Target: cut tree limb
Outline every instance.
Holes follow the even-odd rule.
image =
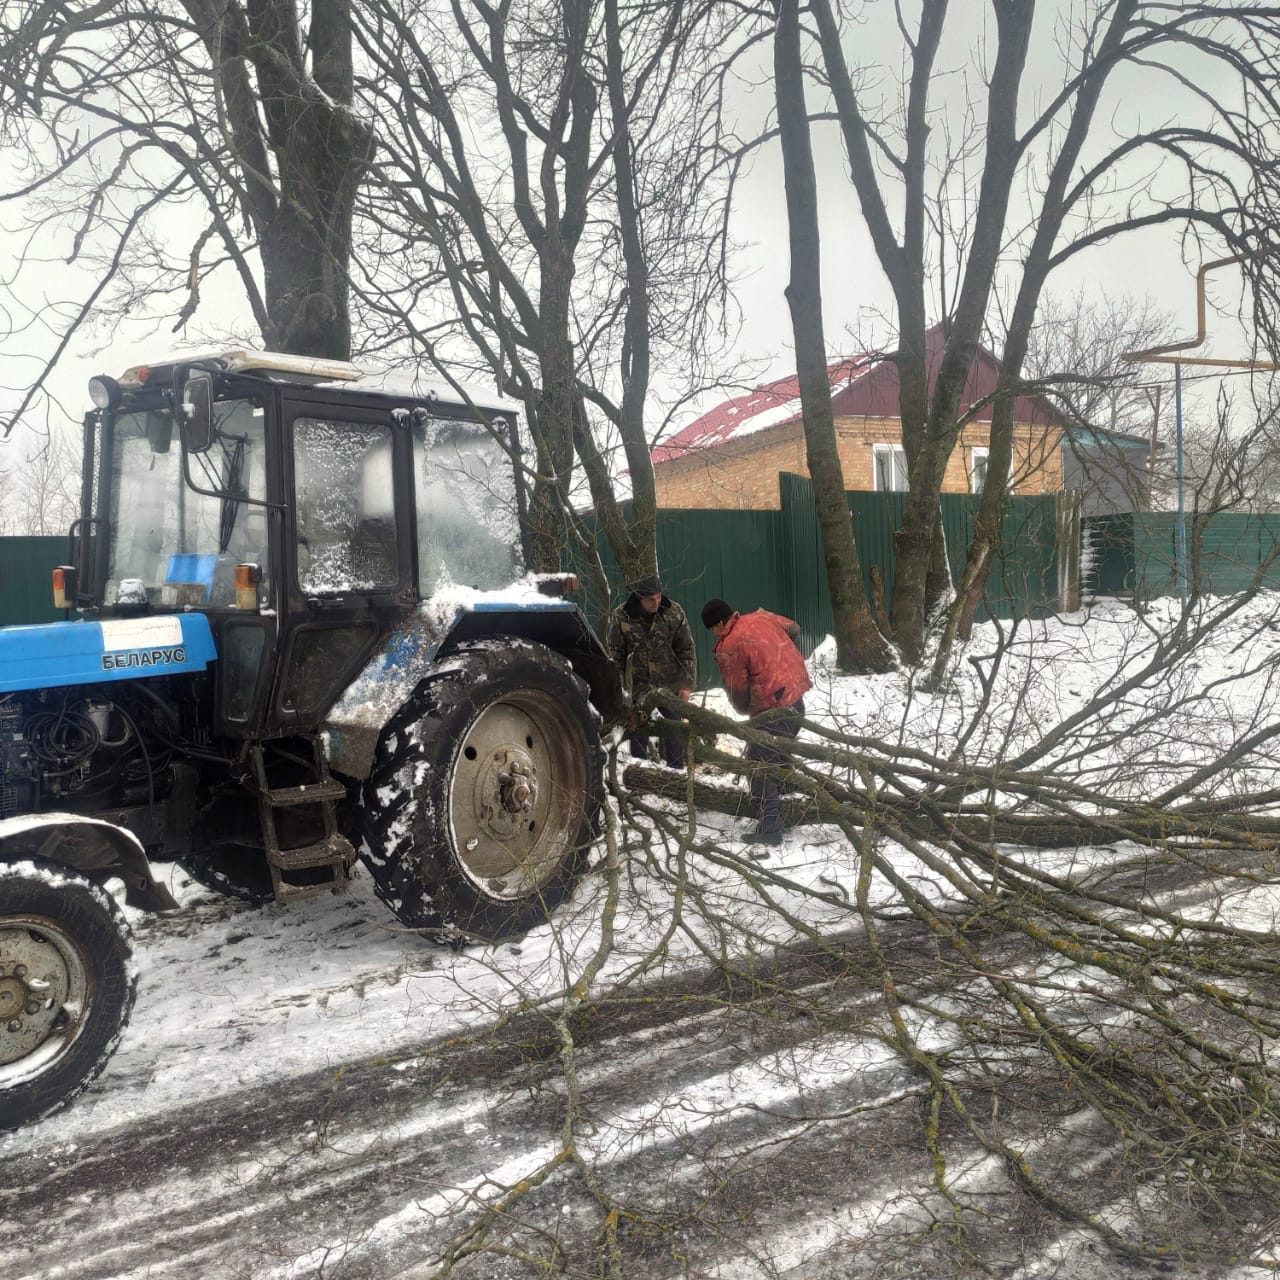
[[[1128,841],[1157,845],[1171,841],[1187,846],[1272,852],[1280,848],[1280,818],[1261,815],[1201,815],[1186,811],[1143,814],[1135,810],[1111,814],[991,814],[975,809],[950,813],[881,794],[874,803],[882,812],[932,827],[937,835],[1040,848],[1068,848]],[[811,795],[783,793],[780,814],[785,825],[835,822],[837,814],[856,827],[865,825],[866,799],[848,791],[834,808]],[[722,774],[694,776],[692,797],[696,808],[737,817],[754,816],[749,791]],[[638,761],[626,766],[621,779],[629,791],[684,803],[688,794],[686,777],[679,771]],[[754,766],[742,760],[743,771]]]

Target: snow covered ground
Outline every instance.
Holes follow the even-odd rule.
[[[1124,1258],[1087,1233],[1011,1201],[1005,1169],[990,1153],[957,1144],[950,1187],[993,1208],[991,1237],[955,1238],[924,1147],[919,1082],[883,1040],[878,992],[857,982],[856,853],[834,827],[797,827],[766,864],[753,863],[739,839],[748,824],[703,813],[691,849],[671,850],[649,830],[624,831],[617,922],[594,993],[643,967],[627,993],[575,1017],[572,1091],[584,1115],[567,1158],[563,1127],[571,1093],[552,1015],[599,947],[606,878],[599,870],[555,921],[517,944],[448,951],[398,927],[360,876],[346,895],[254,910],[193,885],[176,866],[159,868],[186,910],[169,919],[132,914],[141,976],[135,1016],[105,1074],[66,1112],[0,1139],[0,1277],[424,1277],[438,1274],[442,1249],[483,1243],[458,1237],[484,1205],[503,1208],[486,1241],[510,1247],[457,1262],[459,1276],[542,1275],[523,1257],[553,1258],[566,1275],[840,1278],[865,1275],[1050,1277],[1278,1275],[1262,1263],[1183,1264]],[[1280,598],[1264,596],[1196,644],[1190,660],[1142,666],[1173,622],[1168,606],[1142,618],[1115,602],[1030,628],[1002,659],[994,689],[983,695],[997,630],[981,628],[954,684],[944,694],[916,691],[904,674],[840,679],[817,656],[809,716],[831,727],[947,756],[958,744],[971,760],[1019,757],[1139,796],[1173,789],[1213,754],[1276,720]],[[1063,1103],[1047,1123],[1040,1099],[1010,1097],[1009,1125],[1026,1125],[1025,1158],[1068,1170],[1077,1185],[1103,1184],[1115,1165],[1111,1135],[1089,1110]],[[1151,876],[1152,899],[1274,932],[1280,885]],[[725,939],[755,959],[763,994],[752,1003],[733,1000],[707,958]],[[1242,756],[1215,786],[1260,789],[1276,763],[1267,744]],[[1041,855],[1061,875],[1138,852],[1109,845]],[[923,932],[904,919],[885,924],[884,943],[910,957],[928,950]],[[1100,1208],[1120,1228],[1147,1207],[1101,1193]],[[938,879],[902,849],[895,865],[941,897]],[[1119,690],[1105,716],[1071,724],[1083,707]],[[814,937],[846,938],[851,950],[840,960]],[[891,912],[896,895],[877,879],[872,899]],[[945,1028],[918,1028],[933,1050],[945,1049]],[[571,1166],[577,1158],[600,1182],[592,1188]],[[699,905],[675,904],[672,879]]]

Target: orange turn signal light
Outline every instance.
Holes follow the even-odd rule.
[[[52,586],[54,607],[58,609],[70,609],[74,607],[74,599],[76,592],[76,569],[70,566],[58,566],[52,570]]]

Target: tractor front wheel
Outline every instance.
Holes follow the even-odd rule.
[[[35,859],[0,863],[0,1131],[32,1122],[66,1105],[94,1079],[112,1054],[132,1010],[136,986],[129,929],[115,901],[104,890],[75,871]]]

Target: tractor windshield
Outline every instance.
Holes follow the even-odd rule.
[[[454,584],[489,590],[507,586],[524,572],[514,464],[503,441],[487,427],[476,422],[430,419],[414,427],[414,463],[418,540],[420,592],[424,598],[443,586]]]
[[[149,604],[157,608],[229,607],[235,603],[234,566],[239,563],[258,563],[265,580],[268,569],[266,516],[264,507],[245,504],[244,498],[265,499],[266,485],[263,409],[244,399],[214,404],[215,441],[209,452],[190,458],[192,481],[210,493],[197,493],[184,481],[181,448],[171,409],[118,414],[113,423],[108,471],[109,501],[108,562],[104,598],[105,604]]]

